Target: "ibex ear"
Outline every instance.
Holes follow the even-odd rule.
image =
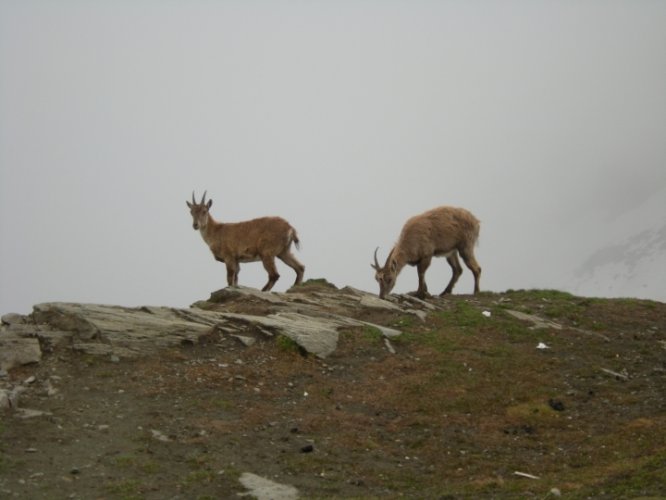
[[[210,208],[212,205],[213,201],[211,200],[210,199],[207,203],[207,208]]]
[[[188,201],[186,201],[186,203],[188,207],[189,208],[191,209],[192,208],[192,204]]]
[[[397,270],[397,262],[395,260],[391,260],[390,267],[391,271],[394,272]]]

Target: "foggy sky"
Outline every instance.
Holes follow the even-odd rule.
[[[185,306],[226,285],[226,274],[192,226],[185,200],[207,189],[216,220],[237,221],[265,215],[283,215],[298,231],[303,245],[297,256],[306,266],[306,278],[325,278],[334,283],[377,292],[370,263],[377,245],[384,260],[406,218],[441,204],[465,206],[483,222],[477,257],[483,269],[481,289],[568,287],[565,278],[611,237],[613,221],[647,202],[664,208],[656,224],[666,211],[666,2],[605,0],[581,2],[501,1],[342,1],[168,1],[108,2],[0,0],[0,312],[29,312],[33,304],[48,301]],[[437,259],[426,276],[431,292],[441,292],[451,275],[445,260]],[[261,288],[267,279],[261,263],[241,265],[240,284]],[[396,293],[416,289],[416,270],[407,267],[399,277]],[[291,286],[295,273],[279,262],[278,292]],[[474,282],[466,268],[454,292],[471,293]]]

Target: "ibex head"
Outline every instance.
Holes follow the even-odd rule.
[[[397,262],[393,258],[393,253],[391,252],[384,267],[383,268],[379,265],[377,257],[378,246],[374,253],[374,264],[370,264],[375,271],[375,278],[380,287],[379,298],[384,299],[389,294],[395,285],[397,280],[398,270]]]
[[[190,209],[190,212],[193,218],[193,228],[196,230],[203,229],[207,226],[209,209],[212,205],[212,199],[205,203],[206,191],[205,191],[200,203],[195,202],[194,191],[192,194],[192,203],[186,201],[187,205]]]

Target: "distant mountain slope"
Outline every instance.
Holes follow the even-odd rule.
[[[666,189],[662,189],[639,206],[622,214],[608,223],[606,227],[590,228],[601,235],[597,249],[587,256],[575,270],[570,289],[578,294],[604,296],[628,296],[666,301]]]

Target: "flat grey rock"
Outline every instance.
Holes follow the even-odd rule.
[[[323,359],[336,350],[340,328],[371,326],[387,338],[402,334],[399,330],[364,320],[377,309],[423,317],[433,308],[429,303],[395,296],[389,301],[379,299],[376,295],[349,287],[340,290],[325,282],[316,282],[293,288],[287,293],[262,292],[248,287],[229,287],[212,293],[210,300],[197,302],[191,308],[147,307],[125,307],[112,305],[56,302],[37,304],[30,315],[3,315],[3,324],[0,328],[0,369],[5,371],[22,364],[40,361],[42,354],[40,345],[48,351],[65,348],[93,355],[121,359],[145,355],[156,350],[186,344],[194,344],[212,335],[235,337],[248,347],[258,340],[267,340],[277,335],[283,335],[291,339],[308,352]]]

